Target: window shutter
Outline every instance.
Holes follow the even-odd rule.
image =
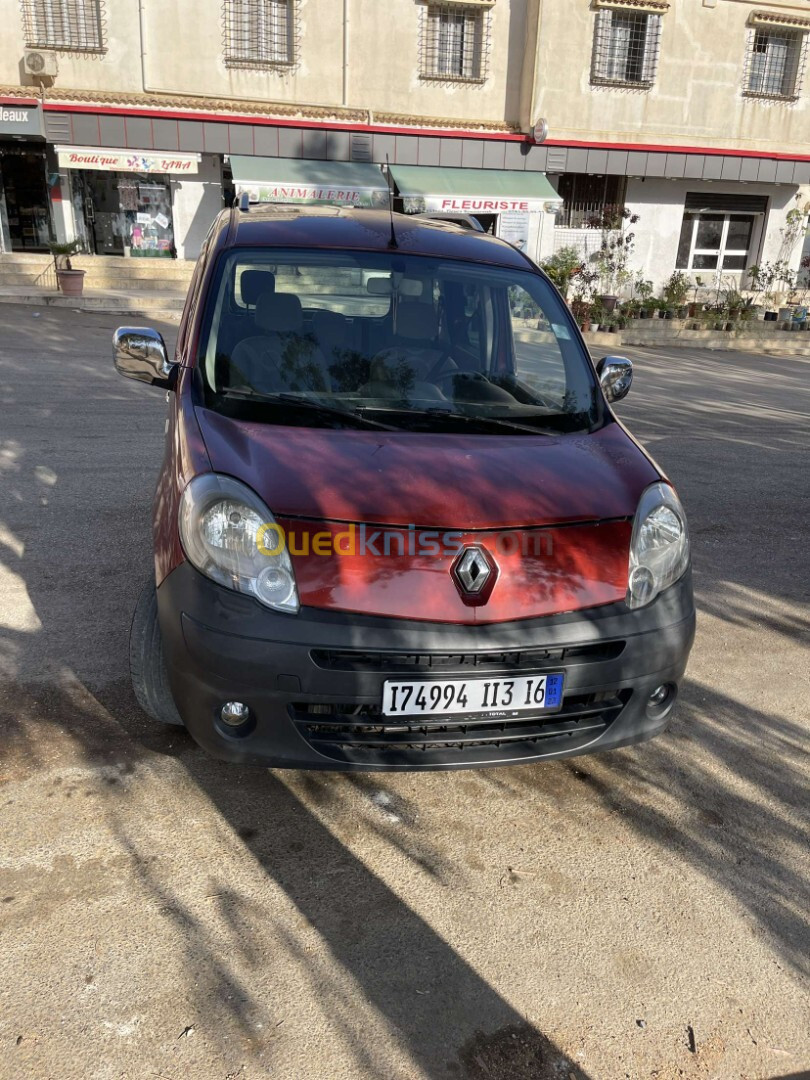
[[[650,84],[655,81],[661,26],[661,15],[648,14],[646,18],[646,29],[642,70],[642,81]]]
[[[687,193],[685,201],[685,210],[692,212],[712,212],[764,214],[767,210],[768,200],[766,196],[724,194],[719,192],[707,192],[697,193]]]
[[[597,77],[603,79],[608,79],[612,77],[609,73],[611,50],[612,26],[613,13],[607,9],[597,12],[596,21],[594,70]]]

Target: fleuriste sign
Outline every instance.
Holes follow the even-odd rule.
[[[56,148],[60,168],[129,172],[140,174],[179,174],[192,175],[197,174],[201,157],[200,154],[176,153],[167,154],[102,148],[89,148],[60,146]]]
[[[515,212],[520,213],[539,212],[543,211],[545,202],[523,198],[476,196],[424,196],[425,210],[432,211],[444,211],[470,213],[492,213]]]

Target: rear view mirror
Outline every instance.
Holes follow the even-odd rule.
[[[113,338],[113,354],[116,371],[125,377],[170,389],[174,387],[176,365],[169,361],[166,346],[161,334],[151,328],[137,327],[122,327],[115,331]]]
[[[623,399],[629,391],[633,380],[633,365],[629,359],[617,356],[608,356],[600,360],[596,368],[605,397],[608,402],[612,403]]]

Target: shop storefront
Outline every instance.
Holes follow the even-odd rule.
[[[52,238],[49,208],[49,174],[41,109],[34,103],[0,101],[0,251],[23,252],[45,252]]]
[[[538,259],[553,251],[553,228],[555,216],[562,201],[543,173],[493,170],[394,165],[390,170],[405,213],[443,212],[467,214],[477,218],[483,228],[508,241],[527,253],[531,258]]]
[[[266,158],[231,155],[230,162],[236,194],[247,193],[251,203],[271,203],[297,205],[328,205],[370,208],[388,206],[389,190],[379,166],[371,164],[299,159]]]
[[[179,176],[196,176],[202,155],[176,153],[170,154],[60,146],[56,150],[60,168],[68,173],[75,235],[87,252],[102,255],[116,255],[145,258],[176,258],[172,190],[172,183]]]

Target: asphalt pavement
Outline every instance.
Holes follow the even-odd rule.
[[[208,759],[181,730],[159,728],[138,712],[127,678],[127,637],[132,608],[151,567],[150,503],[163,447],[165,395],[116,376],[109,353],[116,317],[6,305],[0,311],[0,1072],[1,1080],[311,1080],[444,1078],[463,1080],[583,1080],[790,1077],[810,1068],[810,935],[808,781],[810,598],[807,545],[810,480],[810,360],[729,353],[632,351],[637,382],[618,412],[679,487],[691,524],[699,614],[697,639],[676,719],[667,734],[643,746],[598,756],[507,769],[393,776],[287,773],[227,766]]]

